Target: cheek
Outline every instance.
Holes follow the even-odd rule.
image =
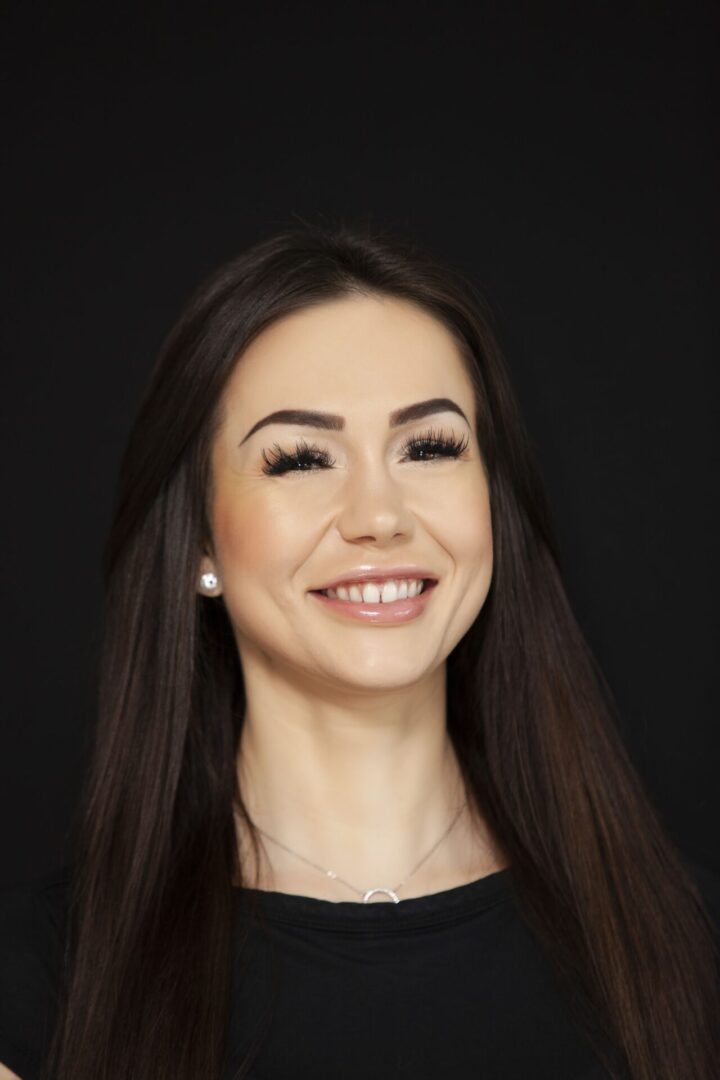
[[[434,513],[437,535],[441,537],[445,546],[459,568],[466,567],[471,571],[486,570],[492,571],[493,545],[491,511],[488,487],[483,478],[474,473],[458,487],[448,486],[446,497],[436,503]]]
[[[255,647],[274,653],[283,652],[299,640],[296,635],[287,637],[287,622],[297,615],[298,589],[297,570],[307,556],[307,543],[318,514],[311,514],[309,508],[297,498],[278,500],[256,490],[248,492],[247,487],[242,491],[234,490],[217,499],[213,508],[213,534],[215,554],[223,587],[223,599],[240,649]]]
[[[213,525],[215,549],[222,577],[229,590],[240,585],[250,590],[260,582],[266,583],[274,578],[278,583],[285,581],[292,572],[294,556],[301,545],[303,532],[299,525],[297,508],[274,506],[257,498],[217,500],[214,510]]]
[[[448,548],[457,571],[456,587],[458,588],[457,605],[452,621],[450,647],[455,647],[477,618],[487,599],[493,576],[494,555],[491,513],[489,495],[486,488],[479,490],[475,487],[464,503],[464,511],[451,516],[449,510],[445,527],[448,538]]]

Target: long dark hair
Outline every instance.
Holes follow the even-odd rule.
[[[447,659],[447,726],[471,801],[505,851],[523,916],[541,941],[594,1045],[614,1076],[627,1069],[633,1080],[712,1080],[720,1055],[717,935],[681,854],[669,839],[625,749],[612,695],[573,615],[562,583],[558,549],[533,451],[484,301],[467,278],[388,229],[333,223],[295,225],[247,250],[199,288],[165,342],[128,440],[103,567],[106,594],[97,728],[71,847],[66,970],[49,1066],[60,1080],[219,1080],[222,1072],[233,977],[234,885],[250,883],[239,857],[235,815],[241,816],[258,852],[258,840],[238,790],[236,759],[245,703],[241,666],[224,603],[195,593],[200,555],[209,537],[210,448],[224,386],[244,349],[264,328],[291,312],[356,293],[405,298],[436,317],[452,332],[475,387],[478,439],[489,478],[495,566],[490,591],[478,618]]]

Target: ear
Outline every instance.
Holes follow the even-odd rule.
[[[213,597],[219,596],[222,592],[222,587],[218,570],[212,558],[206,555],[201,560],[198,575],[198,579],[197,592],[204,596]]]

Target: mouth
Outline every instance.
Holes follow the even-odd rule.
[[[360,604],[370,602],[381,605],[387,605],[413,598],[431,590],[438,585],[437,579],[431,578],[420,579],[420,587],[410,594],[406,582],[403,589],[388,590],[388,599],[383,599],[383,591],[375,585],[369,600],[365,600],[362,588],[366,586],[362,583],[353,583],[346,586],[339,586],[335,589],[319,589],[309,590],[313,594],[323,596],[329,599],[341,599],[347,602]],[[344,592],[341,596],[338,592],[339,588]]]

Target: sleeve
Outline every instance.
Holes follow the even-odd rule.
[[[58,994],[63,948],[62,934],[64,890],[59,882],[46,878],[34,883],[0,890],[0,1062],[23,1080],[42,1080],[42,1071],[48,1054],[57,1012]]]

